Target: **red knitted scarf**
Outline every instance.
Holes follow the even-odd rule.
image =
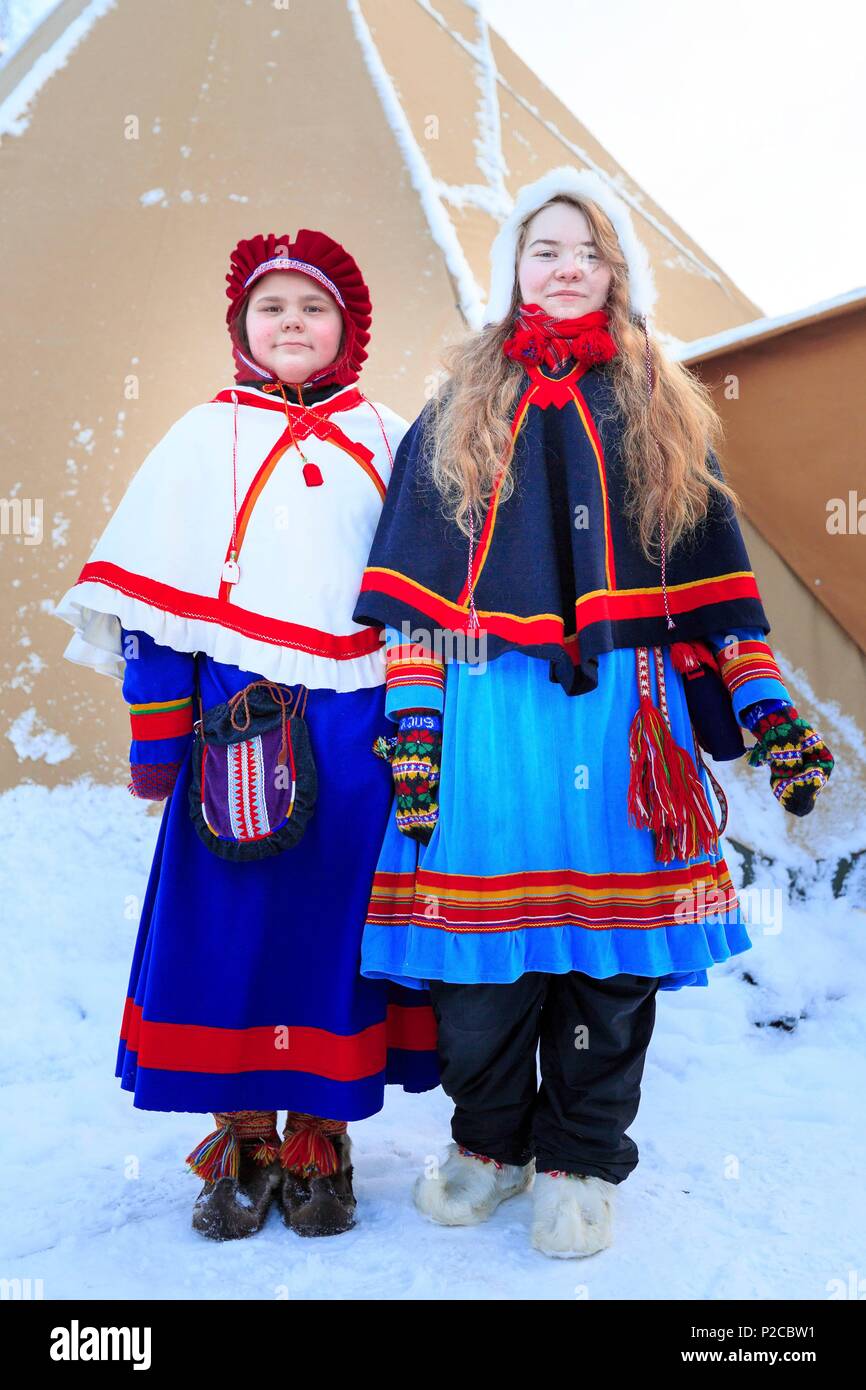
[[[591,365],[606,362],[618,354],[618,348],[607,330],[609,316],[606,310],[597,310],[574,318],[555,318],[536,304],[521,304],[513,333],[503,346],[505,356],[522,363],[544,364],[554,371],[561,367],[571,357]]]

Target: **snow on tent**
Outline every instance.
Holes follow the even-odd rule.
[[[444,344],[482,320],[490,244],[520,185],[564,161],[598,170],[626,199],[651,256],[659,294],[654,326],[672,350],[712,380],[728,429],[723,461],[745,504],[747,538],[773,628],[770,639],[797,696],[839,756],[838,769],[814,816],[799,824],[766,799],[765,774],[729,764],[720,771],[735,799],[732,830],[747,851],[760,849],[736,798],[757,798],[793,852],[851,867],[865,842],[862,541],[826,530],[826,499],[847,496],[854,460],[856,363],[848,342],[863,356],[863,307],[858,299],[754,336],[761,311],[647,194],[484,21],[475,3],[371,0],[292,0],[292,5],[186,3],[152,0],[146,7],[117,0],[63,0],[0,69],[4,361],[12,364],[2,416],[5,510],[2,565],[12,608],[5,660],[3,781],[66,782],[84,773],[114,783],[125,775],[128,716],[115,682],[61,660],[69,632],[50,615],[54,603],[72,582],[137,466],[175,419],[231,382],[223,287],[228,253],[240,236],[319,225],[344,242],[366,270],[374,305],[373,339],[364,387],[413,419],[430,389]],[[733,401],[723,381],[732,370],[741,380]],[[322,101],[323,72],[332,96]]]

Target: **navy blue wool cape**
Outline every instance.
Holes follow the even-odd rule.
[[[625,520],[626,472],[622,456],[622,417],[614,395],[611,364],[589,367],[571,362],[557,377],[531,365],[524,373],[512,418],[514,493],[502,504],[495,492],[477,539],[473,569],[474,600],[489,660],[512,648],[550,661],[550,679],[574,696],[597,688],[598,654],[620,647],[663,646],[742,628],[771,630],[730,499],[710,488],[708,513],[701,525],[667,554],[667,604],[676,626],[668,628],[660,567],[645,557],[634,527]],[[444,515],[426,463],[424,442],[431,411],[427,406],[402,439],[353,616],[355,623],[413,628],[412,641],[431,643],[437,631],[466,633],[469,611],[468,540]],[[716,454],[708,452],[708,465],[717,477],[723,478]]]

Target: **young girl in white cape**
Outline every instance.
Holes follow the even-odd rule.
[[[131,715],[131,792],[165,804],[136,941],[115,1072],[139,1109],[213,1112],[217,1125],[186,1160],[205,1183],[194,1206],[193,1226],[220,1241],[259,1231],[275,1196],[288,1226],[300,1236],[337,1234],[353,1225],[355,1204],[348,1123],[380,1111],[388,1082],[419,1092],[438,1084],[434,1018],[424,995],[358,974],[360,942],[371,881],[393,794],[387,768],[371,754],[371,743],[385,731],[383,656],[379,631],[352,620],[361,574],[406,422],[355,386],[369,342],[370,298],[358,265],[343,247],[322,232],[302,229],[294,240],[269,234],[237,243],[226,280],[236,385],[187,411],[147,456],[58,613],[77,629],[65,655],[119,678]],[[280,1108],[288,1110],[282,1141],[275,1125]]]
[[[388,628],[388,713],[399,729],[382,751],[392,758],[398,801],[378,863],[363,942],[364,975],[430,989],[437,1018],[443,1087],[455,1103],[449,1156],[418,1179],[414,1196],[420,1211],[441,1224],[475,1224],[534,1179],[532,1244],[551,1257],[590,1255],[611,1241],[611,1196],[639,1160],[627,1131],[636,1114],[658,991],[706,985],[708,968],[751,946],[722,851],[701,746],[718,759],[744,756],[743,725],[757,737],[749,763],[769,767],[772,791],[788,812],[804,815],[833,768],[828,749],[792,706],[766,638],[769,625],[714,448],[721,432],[709,392],[667,357],[645,326],[655,295],[648,258],[624,204],[599,176],[562,167],[522,190],[494,245],[487,325],[450,352],[450,378],[403,438],[354,617]]]

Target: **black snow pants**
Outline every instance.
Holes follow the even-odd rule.
[[[442,1086],[456,1106],[452,1122],[452,1138],[469,1150],[508,1164],[525,1165],[534,1155],[538,1172],[557,1170],[599,1176],[616,1185],[625,1180],[638,1163],[638,1147],[625,1132],[637,1114],[645,1056],[654,1025],[658,979],[624,973],[598,980],[578,972],[559,975],[531,972],[508,984],[459,984],[430,980],[431,1002],[437,1019]],[[540,1042],[541,1083],[538,1087],[536,1057]]]

